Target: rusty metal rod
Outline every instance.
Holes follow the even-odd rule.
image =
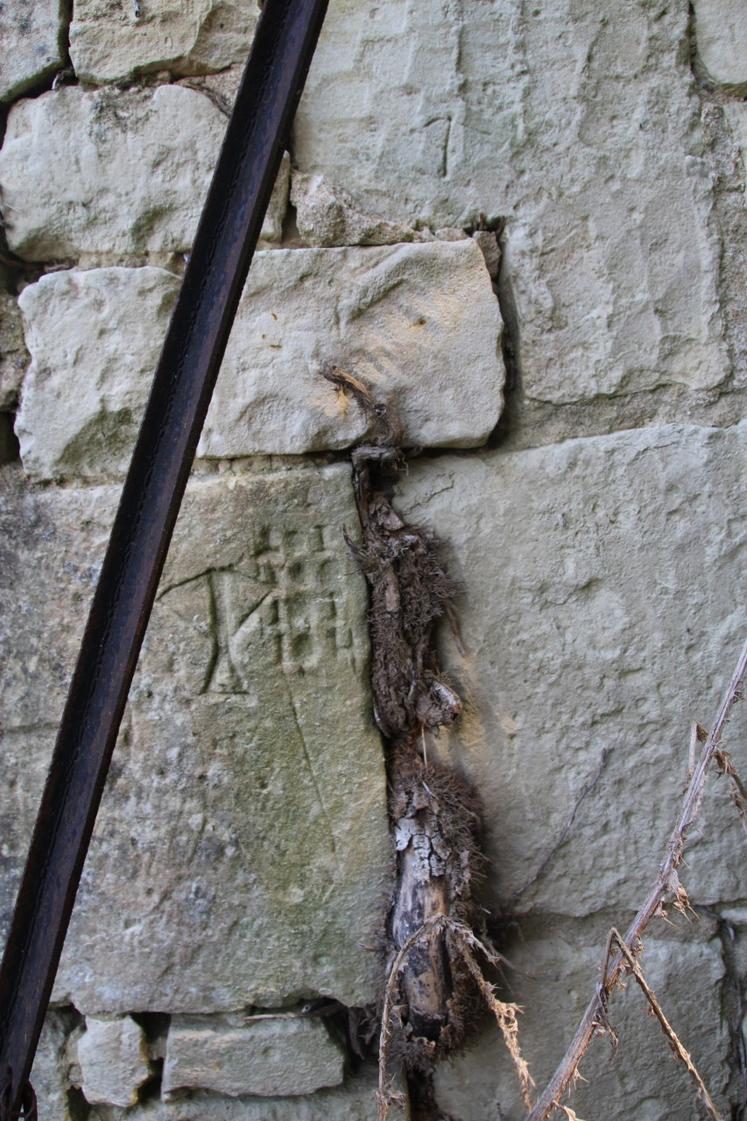
[[[238,303],[325,14],[328,0],[266,0],[205,204],[179,296],[173,312],[116,515],[59,730],[0,969],[0,1121],[30,1114],[28,1080],[128,692],[186,483]]]

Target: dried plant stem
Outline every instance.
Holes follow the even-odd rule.
[[[702,1078],[694,1064],[688,1051],[681,1042],[665,1014],[655,994],[648,984],[641,967],[617,930],[613,928],[610,933],[609,947],[616,945],[625,959],[629,969],[645,996],[675,1054],[683,1063],[691,1075],[711,1117],[716,1121],[721,1121],[720,1115],[714,1104]]]
[[[561,1110],[565,1115],[568,1121],[583,1121],[583,1119],[579,1118],[573,1109],[565,1105],[555,1102],[553,1104],[555,1108]]]
[[[720,772],[728,777],[732,786],[732,800],[742,821],[743,826],[747,831],[747,788],[741,779],[735,768],[728,752],[720,750],[716,752],[715,758]]]
[[[687,835],[697,818],[701,805],[708,768],[718,750],[723,730],[734,705],[740,697],[740,688],[747,669],[747,643],[745,643],[733,674],[690,780],[654,886],[626,932],[624,943],[633,957],[640,952],[642,936],[655,914],[660,911],[667,896],[672,895],[675,905],[686,906],[687,897],[679,881],[677,870],[681,862]],[[605,1007],[608,996],[618,985],[629,964],[622,952],[618,952],[612,961],[585,1012],[564,1057],[547,1086],[528,1115],[525,1121],[546,1121],[560,1105],[560,1101],[571,1083],[596,1031],[603,1027],[606,1019]]]
[[[463,940],[457,940],[457,948],[479,989],[487,1005],[496,1018],[497,1024],[518,1076],[525,1107],[530,1110],[532,1103],[531,1089],[534,1085],[528,1066],[521,1053],[518,1037],[518,1022],[517,1017],[520,1010],[516,1004],[503,1002],[497,997],[493,986],[486,979],[471,950]]]

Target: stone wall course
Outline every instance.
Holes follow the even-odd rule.
[[[624,930],[653,880],[685,781],[691,720],[709,724],[744,636],[747,300],[745,296],[747,21],[739,0],[675,0],[672,4],[458,0],[333,0],[284,160],[203,435],[127,708],[33,1074],[45,1121],[375,1121],[376,1071],[343,1047],[339,1017],[308,1016],[336,1000],[357,1009],[381,996],[385,924],[394,875],[383,746],[373,724],[365,584],[343,537],[358,531],[348,451],[379,434],[353,396],[321,377],[331,364],[362,380],[404,423],[403,442],[423,450],[401,474],[394,503],[406,518],[436,534],[456,587],[460,637],[444,626],[440,639],[449,679],[466,702],[457,725],[425,740],[424,751],[468,777],[482,796],[487,864],[480,888],[489,931],[511,962],[498,993],[521,1004],[521,1045],[540,1086],[556,1066],[595,987],[610,926]],[[72,4],[0,0],[0,99],[8,113],[0,162],[0,696],[0,931],[6,929],[76,651],[143,405],[256,21],[256,0],[77,0]],[[726,780],[713,775],[680,874],[695,912],[654,920],[644,941],[642,965],[725,1116],[742,1116],[747,948],[743,835]],[[692,1088],[631,982],[609,1008],[621,1046],[595,1041],[571,1102],[579,1117],[671,1121],[697,1116]],[[506,1051],[488,1019],[461,1054],[438,1066],[438,1106],[458,1121],[522,1121],[525,1112]],[[725,741],[742,776],[747,709],[736,707]]]
[[[378,1116],[375,1073],[369,1070],[348,1079],[343,1086],[323,1089],[309,1095],[270,1098],[252,1097],[235,1098],[195,1090],[184,1098],[171,1102],[152,1100],[129,1110],[94,1108],[89,1115],[93,1121],[375,1121]],[[402,1112],[396,1108],[390,1113],[391,1121],[404,1121]]]
[[[713,201],[685,44],[688,31],[687,4],[677,3],[656,19],[652,10],[624,4],[609,12],[591,4],[559,3],[539,8],[471,2],[444,6],[436,0],[408,6],[389,0],[372,12],[346,0],[331,10],[296,122],[293,150],[300,173],[324,176],[332,188],[350,193],[360,210],[417,226],[475,225],[480,214],[505,221],[503,285],[516,308],[517,354],[526,398],[561,406],[681,386],[693,391],[721,385],[730,376],[717,295],[719,245],[708,224]]]
[[[128,706],[55,987],[54,1000],[90,1015],[144,1011],[206,1013],[326,995],[354,1005],[374,998],[380,969],[376,955],[362,947],[383,921],[390,864],[382,755],[369,711],[364,583],[346,553],[342,530],[357,532],[349,466],[337,465],[195,480],[187,492]],[[3,926],[4,930],[92,588],[118,495],[116,486],[80,489],[8,490],[3,495],[2,565],[3,599],[0,698],[6,795],[3,800]]]
[[[194,0],[187,4],[166,0],[149,0],[134,4],[126,0],[76,0],[70,30],[70,53],[76,73],[81,80],[97,83],[121,81],[144,74],[165,71],[179,76],[218,71],[246,60],[258,14],[256,0]]]
[[[480,250],[469,241],[363,249],[277,250],[258,254],[245,289],[197,454],[212,459],[339,450],[361,440],[373,425],[353,396],[341,391],[321,375],[326,366],[335,365],[365,381],[379,403],[391,405],[404,426],[404,442],[424,446],[471,446],[486,441],[500,416],[504,370],[499,351],[500,316]],[[20,302],[26,321],[26,340],[33,357],[16,426],[25,468],[33,478],[105,478],[124,473],[179,283],[176,277],[162,269],[146,268],[59,271],[24,289]]]
[[[65,65],[65,39],[67,27],[67,4],[62,0],[6,0],[0,7],[0,103],[11,101],[35,85],[49,79],[52,74]]]
[[[66,86],[12,106],[0,158],[0,184],[6,233],[11,250],[26,261],[69,261],[87,257],[106,262],[186,253],[190,247],[205,194],[211,178],[226,125],[225,114],[203,93],[178,85],[162,85],[155,88],[85,90],[78,86]],[[288,189],[287,160],[281,171],[277,197],[261,234],[267,241],[279,240]]]

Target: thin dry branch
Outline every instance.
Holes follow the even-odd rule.
[[[629,969],[642,991],[670,1044],[675,1055],[683,1064],[691,1075],[711,1117],[716,1121],[723,1121],[715,1106],[704,1082],[693,1062],[691,1056],[680,1040],[666,1016],[654,992],[650,987],[639,964],[617,930],[613,928],[610,933],[610,946],[617,945],[626,962]]]
[[[575,1112],[571,1107],[556,1102],[552,1104],[564,1113],[568,1121],[583,1121]]]
[[[742,781],[734,766],[729,753],[723,750],[715,752],[715,758],[721,773],[729,778],[732,788],[732,801],[742,821],[743,826],[747,831],[747,787]]]
[[[683,906],[687,898],[680,884],[677,869],[681,863],[687,835],[697,818],[702,801],[708,768],[717,753],[724,728],[734,705],[741,697],[740,689],[747,669],[747,646],[746,642],[690,779],[675,826],[672,832],[654,885],[625,935],[624,942],[633,956],[640,952],[642,937],[651,920],[660,910],[667,896],[673,898]],[[525,1121],[546,1121],[557,1108],[568,1110],[559,1103],[573,1080],[595,1034],[606,1022],[606,1000],[619,983],[629,964],[622,952],[617,952],[587,1008],[563,1059],[545,1089],[528,1115]]]

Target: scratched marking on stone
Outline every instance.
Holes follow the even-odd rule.
[[[274,528],[258,535],[261,545],[255,554],[246,557],[234,568],[214,570],[195,578],[206,582],[210,607],[213,648],[206,666],[202,692],[253,693],[252,681],[260,664],[266,665],[268,658],[287,676],[316,672],[324,662],[344,656],[354,659],[351,624],[340,604],[340,551],[336,530],[330,535],[330,527],[315,526],[305,530]]]

